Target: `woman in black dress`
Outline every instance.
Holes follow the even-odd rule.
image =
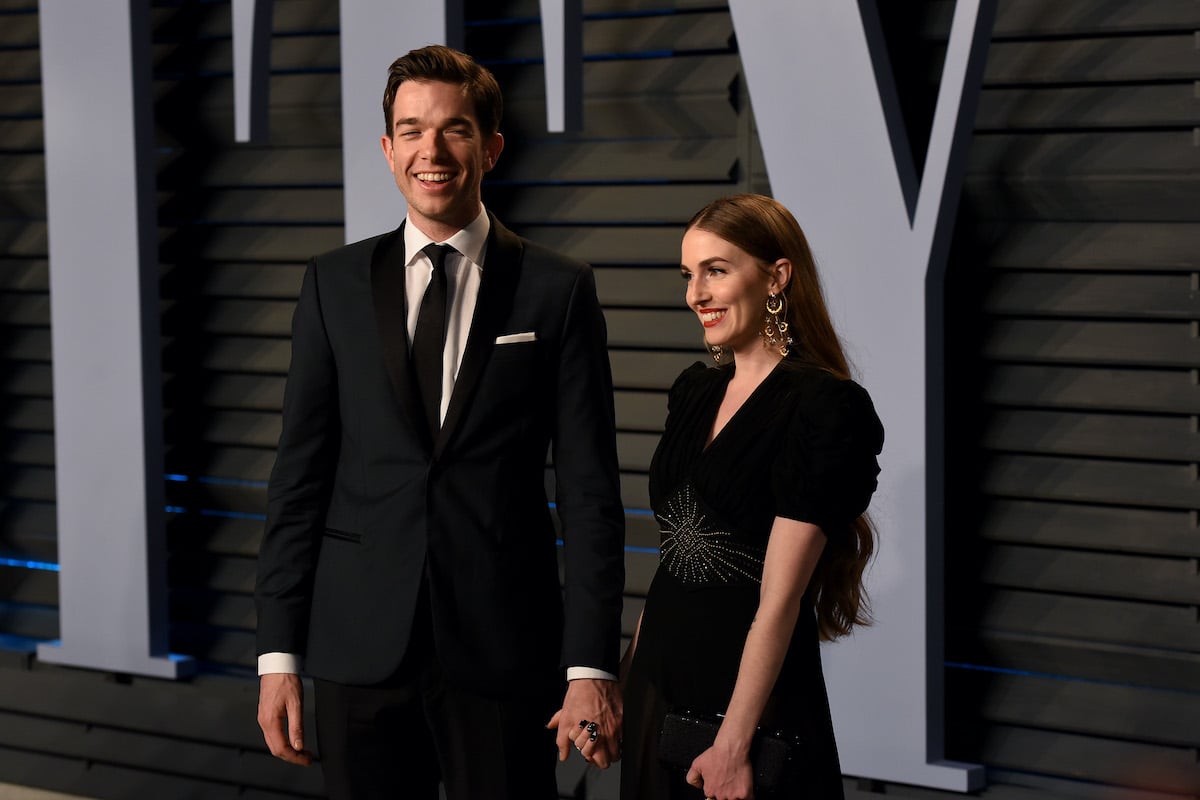
[[[650,466],[650,499],[662,529],[661,556],[634,639],[624,660],[625,726],[621,783],[623,800],[738,799],[754,797],[749,747],[756,728],[785,732],[802,742],[803,764],[780,797],[842,798],[841,776],[817,645],[868,621],[862,578],[875,538],[864,512],[875,488],[883,431],[866,391],[849,379],[847,363],[829,317],[811,255],[799,225],[785,208],[766,196],[740,195],[715,201],[692,218],[683,240],[681,265],[688,306],[698,314],[716,369],[697,363],[680,374],[670,392],[665,431]],[[668,709],[723,716],[715,742],[684,771],[665,768],[658,760],[659,731]]]

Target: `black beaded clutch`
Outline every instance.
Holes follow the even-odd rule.
[[[713,745],[721,719],[687,712],[668,712],[664,719],[659,740],[659,761],[666,766],[687,771],[695,758]],[[783,787],[798,768],[803,745],[796,739],[781,733],[764,731],[760,728],[755,735],[750,756],[754,772],[754,784],[756,791],[770,792]]]

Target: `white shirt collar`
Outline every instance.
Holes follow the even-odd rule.
[[[476,266],[481,269],[488,236],[490,231],[490,218],[481,204],[479,214],[473,221],[443,242],[436,242],[420,231],[407,215],[404,230],[404,242],[407,266],[411,266],[424,247],[430,244],[449,244]]]

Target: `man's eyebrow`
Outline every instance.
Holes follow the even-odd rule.
[[[473,126],[473,122],[470,118],[464,117],[450,117],[442,123],[442,127],[465,126]],[[399,126],[411,126],[421,124],[421,119],[414,117],[409,117],[401,119],[395,120],[394,125]]]

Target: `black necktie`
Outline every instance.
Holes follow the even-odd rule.
[[[447,304],[447,278],[444,265],[447,254],[455,248],[447,245],[431,244],[422,249],[432,263],[432,277],[421,302],[413,341],[412,359],[428,426],[432,436],[435,440],[441,424],[440,419],[443,355],[446,332]]]

